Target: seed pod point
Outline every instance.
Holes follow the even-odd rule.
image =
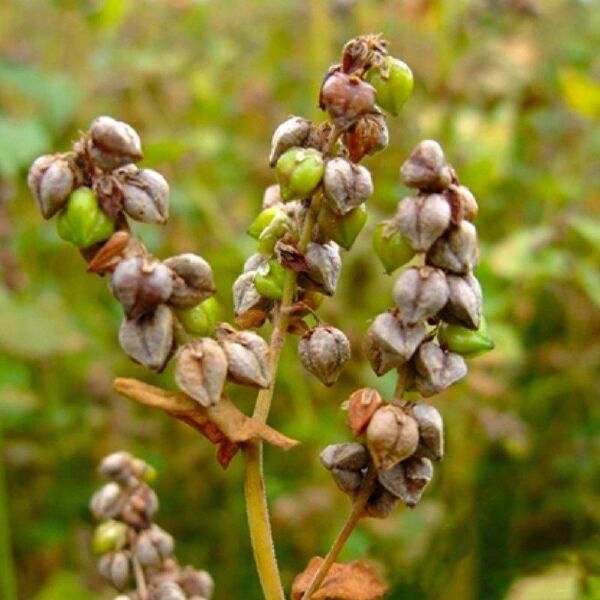
[[[277,162],[276,167],[280,188],[281,197],[285,202],[296,199],[302,199],[310,197],[322,180],[324,172],[324,164],[322,154],[316,149],[291,148],[281,155]]]
[[[404,184],[409,187],[418,189],[429,192],[435,192],[442,191],[448,187],[452,180],[452,171],[448,166],[442,148],[436,141],[430,140],[424,140],[419,143],[412,152],[409,157],[403,164],[400,171],[400,176]]]
[[[212,269],[207,261],[201,257],[191,253],[184,253],[167,259],[162,263],[175,273],[173,290],[167,302],[172,306],[179,309],[190,308],[212,296],[216,290]]]
[[[359,471],[368,465],[370,461],[369,453],[363,444],[357,443],[342,443],[327,446],[321,453],[319,457],[323,465],[326,469],[331,470],[335,468],[352,471]]]
[[[419,439],[419,434],[417,422],[398,407],[391,405],[386,405],[377,410],[371,419],[366,431],[366,442],[377,471],[385,471],[413,454],[417,448]]]
[[[378,391],[369,387],[355,391],[349,398],[348,415],[348,421],[354,435],[359,436],[365,431],[373,415],[384,403]]]
[[[310,121],[302,117],[292,116],[278,126],[273,135],[269,160],[269,165],[273,168],[279,158],[284,152],[293,147],[300,147],[304,146],[311,131],[312,126]]]
[[[438,340],[442,347],[449,351],[457,353],[466,358],[474,358],[488,352],[494,348],[494,343],[487,330],[487,325],[485,320],[482,316],[480,326],[477,330],[467,329],[461,326],[444,324],[440,329],[438,333]]]
[[[400,111],[411,94],[413,89],[414,83],[412,71],[407,64],[400,60],[387,55],[384,60],[383,67],[373,67],[366,73],[366,80],[376,89],[376,101],[379,106],[394,116],[398,115]]]
[[[445,305],[448,299],[449,292],[445,274],[439,269],[426,266],[421,268],[417,267],[409,268],[401,272],[397,279],[393,289],[394,300],[400,312],[400,317],[404,322],[415,323],[427,319],[437,314]]]
[[[381,262],[387,274],[389,274],[413,258],[414,252],[406,239],[400,232],[397,221],[392,220],[382,222],[377,225],[373,233],[373,245],[375,253]]]
[[[481,320],[482,300],[482,292],[481,287],[477,279],[470,273],[465,276],[452,275],[452,274],[447,275],[447,280],[449,291],[448,302],[440,314],[443,320],[451,324],[460,326],[475,330],[479,328]]]
[[[210,338],[203,338],[186,344],[180,348],[176,356],[175,380],[179,388],[190,396],[205,408],[210,408],[218,403],[221,397],[227,374],[228,366],[225,352],[217,342]]]
[[[331,210],[340,215],[345,215],[353,209],[367,201],[373,192],[373,185],[370,172],[365,167],[355,164],[344,158],[339,157],[329,160],[326,164],[323,182],[323,189],[328,206]]]
[[[57,232],[61,238],[72,243],[81,248],[86,248],[111,237],[115,230],[114,224],[105,212],[100,208],[97,198],[91,189],[83,187],[72,192],[58,217],[57,224]]]
[[[378,477],[381,485],[390,493],[404,502],[409,508],[413,508],[420,500],[425,489],[430,482],[433,476],[433,465],[427,458],[411,457],[405,461],[398,464],[390,470],[379,473]]]
[[[448,231],[444,236],[437,240],[427,253],[426,260],[428,264],[450,271],[457,274],[466,274],[475,267],[478,261],[478,253],[476,227],[468,221],[463,220],[459,226]]]
[[[109,171],[125,165],[139,161],[143,158],[140,138],[136,131],[128,124],[114,119],[108,116],[100,116],[93,121],[89,129],[90,143],[90,155],[95,164],[103,170]]]
[[[331,386],[336,382],[343,367],[350,358],[351,353],[349,341],[343,332],[329,325],[319,325],[306,333],[301,339],[299,345],[299,356],[304,367],[326,385]]]
[[[30,189],[44,218],[49,219],[63,207],[76,184],[76,179],[68,160],[56,155],[44,155],[35,160],[29,170],[27,181]]]
[[[415,384],[417,391],[427,398],[446,389],[464,377],[467,373],[467,366],[462,356],[451,352],[446,352],[439,346],[431,341],[422,344],[416,356],[415,364],[418,374],[415,380]]]
[[[128,215],[138,221],[151,224],[163,224],[167,222],[169,215],[169,198],[170,190],[168,182],[161,174],[154,170],[146,168],[123,176],[123,208]]]
[[[325,244],[319,244],[310,242],[305,253],[305,258],[308,269],[308,273],[301,273],[300,282],[303,287],[310,287],[331,297],[335,292],[341,271],[342,266],[339,246],[334,242],[329,242]]]
[[[441,460],[444,455],[444,439],[443,420],[438,410],[430,404],[418,403],[411,406],[411,414],[418,424],[419,432],[419,444],[416,455],[437,461]]]
[[[451,214],[450,206],[444,197],[439,194],[431,194],[426,196],[408,197],[402,200],[399,205],[396,217],[400,233],[406,237],[415,252],[427,251],[438,238],[442,236],[450,224]]]

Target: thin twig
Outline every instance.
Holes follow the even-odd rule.
[[[137,590],[140,600],[148,600],[149,596],[148,589],[146,582],[144,573],[142,568],[137,557],[133,553],[132,559]]]

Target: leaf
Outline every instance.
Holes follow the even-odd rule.
[[[578,70],[565,68],[560,71],[559,77],[559,81],[563,97],[567,105],[575,112],[581,116],[589,118],[596,118],[600,116],[600,84]]]
[[[311,595],[311,600],[376,600],[383,597],[387,593],[388,589],[380,580],[374,567],[361,560],[345,564],[334,563],[318,590]],[[312,557],[304,571],[295,577],[292,588],[292,600],[301,600],[312,581],[323,561],[322,557]]]
[[[35,600],[63,600],[68,598],[70,600],[93,600],[94,595],[83,588],[78,578],[75,574],[65,571],[59,571],[47,582],[39,593],[35,596]]]
[[[600,308],[600,273],[596,264],[588,260],[582,259],[574,265],[574,275],[577,282],[592,301]]]
[[[36,119],[10,119],[0,116],[0,175],[11,177],[15,176],[19,170],[28,167],[35,157],[43,153],[50,145],[50,136],[42,124]]]

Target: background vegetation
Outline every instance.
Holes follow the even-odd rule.
[[[323,308],[328,320],[347,331],[355,348],[353,361],[334,390],[327,390],[298,366],[293,342],[285,352],[272,423],[305,445],[287,454],[268,449],[266,457],[276,538],[286,582],[305,566],[308,556],[325,551],[349,507],[316,459],[321,446],[350,438],[339,405],[354,388],[373,384],[390,393],[391,379],[375,380],[359,351],[368,319],[388,306],[392,279],[383,275],[371,252],[369,231],[406,193],[396,177],[399,165],[420,138],[436,137],[480,202],[479,229],[484,257],[477,273],[485,288],[485,310],[498,346],[495,352],[472,364],[470,376],[438,401],[447,424],[448,452],[424,501],[415,511],[397,510],[389,522],[368,521],[353,537],[342,558],[368,556],[378,563],[395,599],[600,599],[600,434],[600,3],[596,0],[255,0],[4,0],[0,5],[0,414],[3,475],[0,469],[0,590],[7,594],[13,572],[22,600],[111,598],[95,572],[89,547],[92,525],[86,502],[99,481],[94,469],[102,454],[125,447],[152,462],[159,469],[160,523],[177,537],[179,557],[211,571],[217,582],[216,600],[260,597],[247,537],[239,458],[224,475],[213,458],[213,448],[185,427],[160,415],[136,408],[110,391],[115,375],[148,377],[121,354],[116,339],[120,310],[101,279],[85,275],[83,259],[39,215],[24,183],[27,166],[38,154],[64,149],[98,113],[129,121],[143,135],[146,164],[166,174],[173,188],[172,218],[166,228],[143,227],[139,234],[157,256],[195,250],[209,260],[218,275],[218,298],[230,318],[230,286],[254,244],[243,233],[273,177],[266,160],[272,130],[289,113],[319,118],[316,100],[320,79],[345,40],[358,33],[381,31],[391,42],[391,51],[412,65],[417,88],[403,115],[391,123],[391,149],[369,160],[376,184],[368,229],[345,260],[340,293]],[[248,411],[252,396],[237,390],[239,405]],[[14,570],[5,556],[12,547]]]

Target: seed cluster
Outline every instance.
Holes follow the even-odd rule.
[[[94,516],[102,522],[95,528],[93,544],[95,553],[100,556],[98,567],[100,574],[122,594],[114,600],[210,600],[214,586],[211,576],[205,571],[198,571],[189,566],[181,567],[174,557],[174,539],[152,521],[158,509],[158,498],[148,483],[157,475],[151,466],[126,452],[118,452],[105,457],[100,464],[99,472],[110,481],[94,494],[90,503],[90,509]],[[140,587],[140,577],[147,588],[147,594],[142,598]],[[138,591],[128,591],[134,580]]]
[[[379,315],[372,322],[364,338],[365,353],[375,373],[380,376],[393,369],[397,369],[398,383],[393,401],[386,403],[375,389],[357,390],[348,401],[349,423],[355,436],[363,442],[327,446],[320,458],[342,491],[354,497],[359,493],[369,469],[376,471],[375,485],[364,509],[369,516],[386,517],[400,500],[410,507],[416,506],[433,475],[432,461],[442,460],[444,451],[443,420],[437,409],[430,404],[408,402],[402,397],[405,391],[413,390],[425,398],[441,392],[464,377],[467,372],[466,358],[477,356],[493,347],[481,313],[482,290],[472,271],[478,260],[476,229],[472,222],[477,213],[477,203],[469,190],[459,184],[454,170],[447,162],[438,142],[425,140],[416,147],[400,170],[402,180],[407,186],[419,189],[418,195],[405,198],[400,202],[395,217],[377,226],[374,233],[374,247],[386,270],[390,272],[410,261],[397,277],[393,291],[395,307]]]

